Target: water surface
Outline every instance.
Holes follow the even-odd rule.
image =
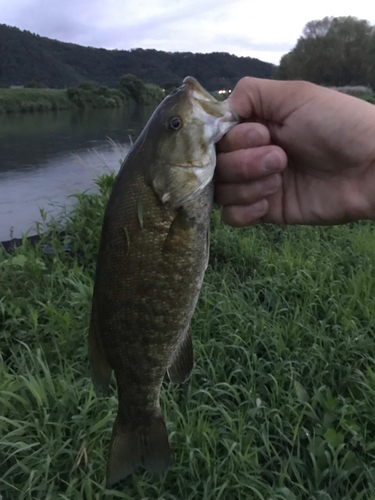
[[[130,146],[130,139],[138,136],[155,107],[134,106],[127,108],[65,111],[21,114],[16,113],[0,115],[0,241],[20,236],[31,228],[35,221],[41,220],[39,208],[43,208],[51,216],[57,214],[63,205],[71,205],[75,201],[68,196],[78,192],[95,189],[94,178],[109,168],[118,171],[120,164]],[[119,147],[114,148],[108,138],[117,143]]]

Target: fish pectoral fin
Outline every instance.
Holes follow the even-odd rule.
[[[107,396],[108,393],[112,370],[112,369],[104,354],[103,350],[100,345],[92,320],[91,319],[89,333],[89,357],[91,376],[94,387],[96,392],[100,392]]]
[[[111,486],[124,479],[134,471],[138,466],[142,466],[151,473],[158,474],[165,472],[169,465],[170,457],[170,451],[167,432],[163,416],[160,415],[156,416],[152,416],[148,422],[144,423],[137,428],[133,426],[121,424],[119,416],[116,418],[113,430],[111,447],[107,472],[107,486]]]
[[[177,212],[176,216],[172,222],[169,228],[168,233],[164,241],[163,247],[163,251],[165,252],[178,250],[181,245],[181,238],[186,239],[188,236],[188,231],[192,229],[192,224],[187,215],[183,207],[180,207]]]
[[[176,384],[181,384],[185,382],[190,378],[192,371],[194,363],[193,347],[190,326],[185,336],[178,346],[172,358],[171,363],[167,371],[170,381]]]
[[[154,193],[163,204],[167,203],[174,208],[178,208],[198,197],[201,191],[208,182],[202,180],[195,172],[196,168],[192,166],[174,166],[165,171],[165,169],[158,172],[154,177],[151,182]]]

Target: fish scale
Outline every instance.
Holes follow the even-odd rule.
[[[209,245],[209,226],[213,200],[212,180],[215,164],[214,140],[218,139],[237,122],[225,103],[220,103],[204,90],[194,78],[188,77],[182,86],[159,105],[126,159],[118,175],[107,206],[104,219],[97,263],[90,328],[89,348],[92,379],[97,390],[107,393],[113,370],[115,375],[119,401],[118,413],[113,430],[107,472],[108,485],[113,484],[128,476],[140,465],[153,473],[163,473],[170,463],[170,452],[167,433],[159,402],[160,389],[167,372],[172,382],[181,383],[189,379],[193,366],[193,348],[190,331],[190,323],[198,298],[208,261]]]

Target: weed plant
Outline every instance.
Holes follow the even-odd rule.
[[[105,205],[114,179],[113,175],[105,175],[98,179],[100,194],[79,193],[75,210],[48,224],[37,224],[42,240],[33,248],[25,237],[24,244],[8,254],[0,248],[0,494],[3,500],[70,500],[129,499],[156,500],[346,500],[375,499],[375,227],[368,222],[330,228],[261,226],[238,230],[222,225],[218,210],[213,211],[210,262],[192,325],[196,363],[191,381],[179,388],[166,382],[162,392],[162,405],[174,454],[172,466],[162,478],[141,471],[114,489],[105,488],[105,467],[113,422],[118,408],[114,384],[108,398],[96,396],[88,374],[87,337],[96,255]]]

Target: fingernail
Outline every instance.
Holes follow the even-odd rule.
[[[270,173],[277,172],[281,170],[282,164],[282,160],[280,156],[277,151],[272,151],[260,160],[261,166],[265,171]]]

